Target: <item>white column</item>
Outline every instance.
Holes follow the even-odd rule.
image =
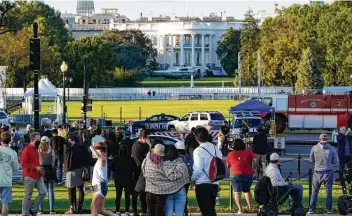
[[[180,35],[181,50],[180,59],[180,64],[182,67],[185,63],[184,62],[185,58],[184,51],[184,35]]]
[[[202,54],[201,58],[202,62],[202,66],[204,67],[206,66],[205,59],[205,36],[206,35],[202,34],[202,38],[201,42],[202,44],[201,53],[202,51],[201,56]]]
[[[191,59],[191,66],[196,66],[195,61],[195,34],[192,34],[191,37],[192,38],[191,41],[192,46]]]
[[[213,38],[211,33],[209,36],[209,51],[208,55],[209,53],[209,58],[208,60],[212,67],[213,61],[212,57],[213,43]]]
[[[214,52],[216,51],[213,52],[215,56],[215,61],[214,59],[215,66],[218,66],[218,57],[216,53]],[[215,40],[216,42],[217,38],[215,35],[214,36],[213,34],[214,37],[213,42]],[[216,43],[215,41],[214,45]]]
[[[173,35],[170,35],[170,41],[171,39],[170,44],[171,49],[170,58],[170,66],[173,67],[174,65],[174,40]]]
[[[168,63],[167,62],[167,58],[166,43],[166,35],[161,36],[163,37],[163,54],[164,64]]]

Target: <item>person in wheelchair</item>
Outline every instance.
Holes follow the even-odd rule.
[[[293,204],[290,210],[292,213],[295,209],[303,207],[302,206],[303,187],[301,185],[295,184],[290,184],[283,178],[281,174],[278,166],[280,163],[280,159],[278,154],[273,152],[270,156],[270,163],[266,168],[264,171],[264,176],[265,176],[269,177],[273,188],[276,188],[279,195],[280,196],[285,196],[281,200],[285,201],[289,196],[290,194],[293,199]]]

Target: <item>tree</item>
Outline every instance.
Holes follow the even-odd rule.
[[[15,20],[13,16],[10,16],[10,11],[15,7],[15,3],[12,2],[8,0],[4,0],[0,2],[0,35],[11,31],[15,31],[14,25],[13,25]]]
[[[308,48],[302,52],[302,58],[297,70],[297,80],[295,86],[295,90],[297,91],[301,89],[321,89],[323,86],[323,82],[321,74],[317,67],[317,64],[315,59],[310,48]]]
[[[111,72],[115,68],[116,64],[116,60],[115,55],[110,45],[102,40],[100,37],[83,37],[83,38],[70,42],[65,46],[63,54],[63,58],[67,63],[69,67],[68,76],[73,78],[73,86],[78,87],[83,87],[83,73],[84,61],[86,61],[86,69],[88,73],[89,77],[89,81],[95,86],[104,86],[111,82],[113,75]]]
[[[3,34],[0,38],[0,56],[1,64],[9,66],[7,73],[8,78],[6,84],[7,87],[23,87],[23,83],[24,79],[29,79],[32,73],[28,70],[29,66],[29,41],[33,34],[32,31],[32,26],[26,26],[16,33],[10,32]],[[46,75],[52,80],[54,84],[57,84],[60,77],[57,72],[58,70],[60,59],[60,54],[56,52],[53,48],[49,46],[49,40],[46,36],[41,36],[41,32],[44,28],[40,19],[37,20],[39,28],[38,34],[41,41],[41,75]],[[30,82],[28,83],[30,86],[34,84]]]
[[[123,87],[130,86],[134,86],[138,85],[139,82],[143,80],[144,76],[144,74],[134,69],[130,69],[130,70],[117,67],[116,67],[114,71],[114,86]]]
[[[104,31],[101,39],[111,45],[116,55],[118,66],[127,69],[135,69],[140,70],[146,68],[150,70],[154,70],[156,60],[157,52],[153,47],[152,41],[142,32],[139,30],[126,30],[122,31],[116,30],[111,30],[107,31]]]
[[[257,77],[257,53],[260,48],[260,34],[259,21],[255,18],[252,10],[249,10],[245,15],[241,32],[241,67],[242,81],[243,85],[256,85]]]
[[[222,37],[220,41],[219,40],[217,44],[217,48],[216,52],[220,60],[221,64],[228,76],[233,76],[234,74],[235,69],[238,69],[238,54],[240,50],[240,31],[236,30],[231,27],[227,31]]]
[[[26,26],[33,24],[34,21],[41,17],[43,17],[45,21],[43,21],[45,31],[42,32],[42,36],[48,37],[50,47],[51,46],[55,46],[56,49],[61,50],[65,46],[68,41],[73,40],[68,33],[68,31],[65,27],[65,23],[61,18],[61,14],[52,7],[40,1],[16,1],[16,7],[12,8],[10,12],[10,17],[15,17],[15,22],[14,24],[16,29],[21,29]]]

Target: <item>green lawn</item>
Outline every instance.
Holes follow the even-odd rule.
[[[191,111],[220,111],[226,118],[229,116],[228,111],[229,108],[238,103],[232,100],[154,100],[146,100],[142,101],[93,101],[93,111],[88,113],[89,116],[94,117],[98,117],[102,116],[102,111],[107,114],[108,119],[112,119],[114,124],[120,122],[120,106],[122,109],[122,121],[127,121],[131,119],[135,120],[139,119],[139,107],[141,107],[141,117],[142,119],[153,114],[162,113],[166,113],[180,116]],[[81,102],[77,101],[67,101],[68,118],[71,120],[76,120],[81,118]],[[42,113],[47,113],[48,106],[55,104],[52,102],[42,102]]]
[[[68,195],[67,188],[60,186],[55,186],[55,210],[59,213],[66,211],[69,205],[68,202]],[[216,206],[217,212],[227,213],[232,212],[237,212],[235,203],[233,209],[229,209],[229,186],[228,182],[224,182],[221,184],[220,201],[220,206]],[[20,213],[21,209],[21,204],[23,197],[24,191],[22,186],[18,185],[13,187],[13,203],[9,207],[11,213]],[[114,212],[114,196],[115,198],[114,187],[111,181],[109,185],[109,190],[106,203],[106,207]],[[190,211],[193,212],[200,212],[195,198],[195,190],[190,190],[188,195]],[[325,212],[325,191],[323,186],[318,200],[317,210],[322,213]],[[337,214],[337,207],[336,205],[337,199],[341,194],[341,187],[334,185],[333,190],[334,203],[333,207],[333,211]],[[301,182],[295,182],[303,184],[304,190],[304,198],[303,196],[304,207],[308,207],[308,184],[306,180]],[[90,205],[92,194],[87,194],[86,196],[84,208],[87,211]],[[44,207],[47,211],[48,207],[48,199],[46,196]],[[122,200],[121,203],[122,209],[124,206],[124,200]],[[282,206],[281,209],[283,210],[287,209],[287,206]],[[254,203],[252,206],[256,208],[257,204]],[[253,192],[254,188],[254,183],[251,191]],[[244,207],[246,205],[244,199],[243,200]],[[32,193],[35,197],[36,192]]]
[[[140,83],[139,87],[144,87],[148,88],[153,87],[189,87],[190,85],[190,79],[186,80],[181,79],[179,80],[172,80],[160,78],[148,78],[146,79]],[[215,77],[213,78],[203,78],[195,80],[195,86],[198,87],[220,87],[224,84],[225,87],[231,87],[235,86],[233,84],[234,78],[228,77]]]

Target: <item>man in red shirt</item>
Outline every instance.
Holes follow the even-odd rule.
[[[24,149],[22,153],[20,162],[23,169],[24,189],[25,189],[24,194],[24,198],[22,204],[22,215],[28,216],[26,215],[36,216],[38,210],[39,204],[41,204],[46,196],[47,190],[44,183],[42,176],[43,172],[40,166],[39,161],[39,155],[38,151],[35,146],[36,142],[40,142],[40,133],[30,133],[30,144]],[[31,207],[31,200],[34,187],[38,190],[38,194],[36,199],[33,205]]]
[[[242,214],[243,212],[241,201],[241,195],[242,191],[245,195],[245,198],[248,206],[247,209],[249,211],[253,210],[251,208],[252,196],[250,190],[253,180],[253,171],[255,166],[255,162],[256,156],[252,151],[246,149],[244,142],[240,139],[236,139],[234,145],[234,151],[229,153],[226,159],[227,164],[230,169],[230,177],[231,183],[235,193],[235,200],[237,205],[239,209],[237,214]]]

